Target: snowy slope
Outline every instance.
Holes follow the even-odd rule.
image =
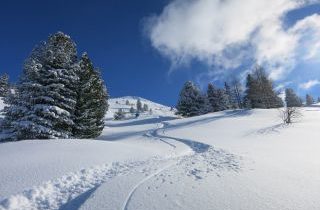
[[[116,98],[112,98],[108,100],[109,106],[109,110],[107,114],[107,118],[109,119],[113,118],[115,112],[116,112],[120,109],[124,109],[122,110],[128,113],[131,107],[136,108],[136,104],[138,99],[140,99],[143,106],[143,104],[147,104],[150,110],[151,108],[152,110],[152,115],[148,112],[145,113],[140,116],[146,117],[150,117],[159,116],[174,116],[174,110],[171,110],[171,107],[168,107],[151,101],[140,97],[130,96],[126,96],[124,97]],[[126,104],[127,99],[128,100],[130,105],[126,105]]]
[[[266,210],[273,209],[302,210],[306,209],[318,210],[320,205],[320,134],[319,130],[320,114],[320,106],[302,108],[303,116],[299,122],[289,126],[282,126],[278,110],[242,110],[221,112],[185,119],[177,119],[171,115],[169,109],[160,109],[163,114],[120,121],[106,120],[107,126],[101,136],[95,140],[72,140],[26,141],[0,144],[0,209],[142,209],[221,209]]]

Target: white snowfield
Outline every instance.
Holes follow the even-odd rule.
[[[157,113],[143,115],[138,118],[120,121],[106,120],[107,126],[101,136],[94,140],[42,140],[24,141],[0,144],[0,209],[52,209],[69,210],[82,209],[139,210],[162,209],[273,210],[320,210],[320,106],[302,108],[303,116],[298,123],[288,126],[282,126],[278,110],[240,110],[220,112],[186,119],[176,119],[168,107],[161,106]],[[121,108],[126,99],[116,104]],[[111,103],[111,108],[115,106],[116,103]]]

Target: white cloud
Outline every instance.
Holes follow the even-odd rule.
[[[233,69],[239,67],[243,61],[251,59],[260,64],[266,66],[271,73],[271,77],[276,80],[282,78],[293,69],[296,64],[298,58],[311,59],[318,55],[320,50],[320,42],[318,38],[320,34],[320,15],[315,15],[309,16],[299,21],[289,29],[284,28],[283,18],[288,11],[302,7],[311,2],[320,2],[318,1],[290,0],[178,0],[174,0],[166,6],[160,15],[150,18],[146,25],[148,33],[152,46],[157,49],[160,53],[169,58],[174,66],[186,64],[193,60],[197,60],[208,64],[221,66],[225,69]]]
[[[299,85],[299,88],[306,90],[307,90],[317,85],[320,85],[320,81],[318,80],[310,80],[310,81],[303,83]]]

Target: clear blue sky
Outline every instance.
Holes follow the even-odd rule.
[[[79,56],[84,50],[89,54],[95,65],[101,69],[111,97],[130,95],[139,96],[168,105],[175,105],[182,84],[187,80],[194,80],[204,86],[206,82],[212,80],[209,76],[204,79],[198,79],[209,69],[216,68],[216,65],[209,65],[196,59],[190,62],[190,65],[183,65],[176,67],[172,73],[167,74],[172,66],[170,60],[151,44],[149,38],[143,33],[145,18],[155,15],[161,15],[164,7],[172,2],[168,0],[108,0],[104,1],[100,0],[81,1],[71,0],[66,1],[60,0],[51,1],[35,0],[24,1],[10,0],[2,0],[0,8],[0,73],[8,72],[12,81],[17,81],[22,69],[23,62],[36,44],[47,39],[48,35],[58,31],[62,31],[71,36],[73,40],[77,43]],[[286,24],[290,25],[310,14],[319,13],[320,9],[319,5],[314,5],[309,7],[297,10],[286,15]],[[311,77],[298,82],[306,82],[311,79],[320,79],[319,65],[300,64],[296,67],[314,69]],[[279,84],[297,78],[292,77],[280,80]],[[319,91],[309,89],[316,96]],[[301,94],[306,93],[300,90]],[[297,72],[295,76],[301,73]]]

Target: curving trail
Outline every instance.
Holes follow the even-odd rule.
[[[175,128],[166,122],[161,122],[157,124],[157,128],[144,134],[145,137],[157,139],[175,149],[177,146],[172,142],[179,142],[189,146],[191,151],[179,153],[170,157],[152,157],[145,160],[129,162],[107,164],[84,169],[78,172],[68,174],[60,178],[46,182],[44,184],[22,192],[0,201],[0,210],[11,209],[60,209],[83,195],[94,193],[97,188],[107,181],[117,176],[129,176],[134,173],[139,173],[143,176],[147,176],[136,184],[128,193],[122,205],[122,210],[128,210],[129,205],[138,189],[146,183],[151,182],[159,176],[167,172],[170,173],[177,172],[181,176],[190,176],[196,179],[201,179],[213,172],[217,173],[220,170],[229,170],[238,171],[240,168],[239,159],[234,155],[220,149],[216,149],[209,145],[196,141],[167,136],[165,130]],[[83,200],[77,205],[80,206],[87,200]],[[165,164],[165,167],[158,167]]]

